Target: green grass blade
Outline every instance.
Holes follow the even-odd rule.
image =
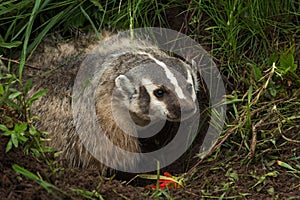
[[[27,24],[25,35],[24,43],[23,44],[23,48],[21,54],[20,64],[19,69],[19,79],[22,80],[22,74],[26,59],[27,48],[28,44],[32,29],[34,21],[36,16],[39,11],[41,0],[36,0],[28,23]]]
[[[102,40],[102,38],[99,33],[95,25],[88,14],[86,12],[82,7],[80,4],[80,9],[86,18],[90,23],[96,35],[99,40]]]
[[[60,13],[56,15],[52,18],[51,19],[48,23],[46,27],[42,30],[33,42],[28,46],[27,51],[28,52],[32,51],[41,41],[44,37],[49,31],[50,29],[54,27],[63,16],[64,15],[64,11],[61,11]]]

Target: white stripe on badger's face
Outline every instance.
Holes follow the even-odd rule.
[[[187,68],[187,82],[191,84],[193,88],[192,98],[195,103],[196,100],[196,95],[195,88],[192,76],[192,74],[191,70]]]
[[[186,97],[183,92],[180,86],[179,85],[177,80],[173,73],[169,70],[165,63],[162,63],[164,62],[158,60],[151,55],[151,54],[144,52],[137,52],[137,53],[142,55],[146,55],[151,59],[157,64],[163,68],[165,72],[166,76],[174,86],[175,87],[175,91],[178,97],[178,98],[182,99],[186,99]]]

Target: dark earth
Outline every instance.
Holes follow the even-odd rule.
[[[300,154],[299,144],[286,142],[282,138],[277,145],[282,147],[276,156],[270,151],[265,154],[263,159],[258,156],[249,163],[243,163],[245,159],[237,150],[236,155],[232,155],[234,151],[225,147],[221,147],[218,157],[214,159],[211,157],[206,158],[188,178],[184,188],[172,188],[168,191],[174,199],[212,199],[219,196],[230,197],[236,199],[240,198],[251,199],[287,199],[290,197],[298,197],[293,199],[299,199],[300,189],[300,181],[298,177],[291,173],[287,173],[284,169],[275,162],[266,163],[267,157],[277,156],[278,160],[285,161],[289,158]],[[96,191],[105,199],[154,199],[149,197],[154,192],[148,185],[155,185],[155,181],[137,179],[128,186],[122,177],[110,178],[101,177],[96,170],[56,169],[57,171],[52,171],[46,161],[37,159],[31,155],[25,156],[21,149],[14,149],[5,155],[6,139],[1,138],[0,143],[1,150],[0,177],[0,196],[2,200],[9,199],[51,199],[55,197],[66,199],[86,199],[77,193],[74,189],[79,189],[87,191]],[[40,176],[44,180],[57,186],[60,190],[64,191],[67,195],[53,189],[52,194],[48,192],[35,182],[22,175],[17,174],[12,168],[12,164],[17,164],[30,171]],[[178,162],[168,171],[176,175],[175,169],[183,169],[184,162]],[[191,168],[198,159],[192,159],[187,167]],[[300,140],[299,134],[294,140]],[[294,133],[290,133],[289,137],[293,137]]]
[[[299,143],[300,139],[300,127],[285,132],[285,137],[292,139],[291,141],[287,141],[280,134],[276,135],[276,146],[270,146],[251,158],[247,157],[247,153],[237,145],[233,146],[222,144],[217,150],[200,162],[198,158],[194,156],[202,140],[197,138],[191,149],[177,161],[169,167],[161,171],[169,171],[173,176],[179,176],[188,171],[184,188],[171,188],[167,189],[167,195],[160,194],[154,195],[155,191],[150,187],[156,184],[156,180],[147,180],[138,178],[128,184],[126,183],[134,176],[119,173],[116,176],[106,177],[101,176],[96,170],[70,169],[60,166],[54,161],[52,154],[47,155],[47,159],[41,158],[38,159],[31,155],[25,155],[20,148],[14,148],[9,152],[5,154],[5,149],[8,139],[1,136],[0,141],[0,200],[27,199],[101,199],[100,194],[103,199],[168,199],[168,193],[174,199],[277,199],[300,199],[300,174],[289,171],[278,165],[278,161],[289,162],[289,164],[299,165],[299,161],[295,160],[289,160],[290,158],[299,157],[300,153]],[[12,167],[15,163],[39,176],[43,180],[56,186],[60,191],[52,188],[50,193],[38,183],[29,178],[15,172]],[[179,18],[171,20],[175,29],[179,30],[185,17]],[[174,16],[176,11],[169,10],[168,16]],[[196,163],[200,164],[190,171]]]

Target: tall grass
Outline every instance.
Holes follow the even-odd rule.
[[[234,135],[226,144],[232,148],[236,147],[249,153],[249,157],[254,158],[255,153],[260,154],[271,149],[280,139],[282,135],[295,132],[290,138],[300,138],[298,133],[300,120],[300,109],[299,105],[300,95],[299,90],[300,84],[299,69],[300,47],[300,2],[279,0],[275,1],[268,1],[250,0],[246,1],[236,0],[211,0],[202,0],[190,2],[191,13],[190,32],[207,46],[214,57],[227,83],[229,109],[228,113],[229,120],[225,138]],[[289,109],[292,107],[297,109]]]
[[[266,0],[268,1],[250,0],[245,1],[237,0],[223,0],[219,1],[215,0],[210,1],[206,0],[196,1],[191,2],[191,8],[194,12],[193,20],[191,22],[191,33],[199,38],[200,41],[206,41],[202,44],[209,46],[213,55],[219,59],[219,64],[227,69],[229,76],[235,79],[235,83],[238,87],[240,80],[240,76],[247,67],[250,72],[249,66],[266,64],[266,63],[273,53],[277,53],[287,47],[294,47],[296,52],[300,51],[299,43],[300,37],[300,7],[298,1],[288,1],[280,0],[274,1]]]
[[[198,36],[202,25],[207,28],[205,30],[211,33],[208,37],[213,37],[215,43],[221,50],[225,50],[229,53],[227,55],[229,59],[241,59],[245,55],[251,56],[254,58],[258,57],[257,55],[261,53],[267,53],[276,48],[278,44],[288,41],[290,34],[294,34],[299,33],[300,29],[299,25],[300,15],[299,4],[295,1],[266,1],[250,0],[246,1],[236,0],[209,1],[206,0],[202,1],[193,1],[193,8],[198,12],[205,13],[207,16],[204,21],[199,21],[192,31]]]
[[[164,23],[164,10],[169,7],[174,1],[163,4],[156,0],[148,1],[137,0],[125,1],[112,1],[82,0],[52,1],[48,0],[44,1],[38,0],[28,0],[16,2],[13,0],[0,3],[0,55],[16,54],[14,49],[22,45],[22,50],[19,68],[19,76],[21,79],[23,69],[26,59],[26,55],[34,50],[34,49],[41,41],[47,33],[57,31],[62,35],[72,35],[75,31],[94,30],[96,33],[104,29],[114,30],[127,29],[132,29],[138,27],[158,25]]]

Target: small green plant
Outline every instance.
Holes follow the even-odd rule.
[[[12,145],[13,146],[17,148],[18,148],[19,144],[24,144],[28,139],[25,135],[25,130],[26,132],[28,123],[23,123],[19,124],[15,124],[13,130],[8,129],[5,125],[0,125],[0,131],[1,129],[4,133],[1,135],[6,136],[11,138],[7,144],[6,148],[6,152],[10,151],[12,149]]]
[[[13,147],[17,148],[21,146],[26,153],[32,153],[38,157],[41,155],[41,152],[46,152],[50,150],[49,148],[43,146],[41,143],[43,143],[43,136],[47,133],[38,131],[30,124],[34,118],[31,114],[30,108],[33,102],[39,98],[47,92],[44,90],[40,91],[30,96],[28,95],[32,84],[32,80],[30,79],[26,81],[25,85],[23,85],[21,80],[19,79],[13,74],[8,73],[4,75],[0,74],[0,113],[1,117],[0,124],[0,129],[3,133],[0,135],[6,137],[10,137],[6,147],[6,152],[10,151]]]
[[[280,51],[280,55],[278,56],[275,54],[271,55],[271,59],[269,60],[274,60],[276,61],[278,66],[276,71],[277,77],[284,81],[287,81],[286,85],[290,86],[293,85],[294,85],[299,88],[300,86],[300,78],[298,74],[297,76],[297,72],[298,64],[295,59],[296,54],[294,45],[293,47],[288,48],[284,48],[284,49]]]
[[[20,124],[15,124],[13,129],[9,129],[9,128],[2,124],[0,124],[0,130],[3,131],[2,136],[9,137],[9,140],[6,147],[6,153],[10,151],[13,147],[17,148],[21,146],[26,154],[31,153],[35,155],[37,157],[39,157],[46,152],[53,151],[48,147],[43,145],[44,140],[44,136],[48,133],[47,132],[43,132],[37,131],[35,127],[25,122],[24,122]]]
[[[31,118],[30,109],[29,109],[34,101],[36,101],[39,97],[43,96],[47,91],[46,90],[42,90],[34,94],[30,97],[28,97],[28,93],[32,85],[32,79],[27,80],[25,84],[26,85],[23,85],[21,80],[17,78],[14,74],[8,74],[4,75],[0,74],[0,108],[5,104],[9,106],[17,111],[21,114],[20,118],[28,122],[30,122]],[[22,89],[17,89],[20,88]]]

